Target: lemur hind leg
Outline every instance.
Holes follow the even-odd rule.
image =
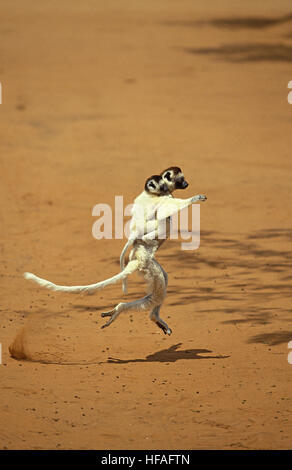
[[[165,334],[171,335],[172,331],[168,326],[167,323],[162,320],[159,315],[160,309],[162,304],[156,306],[151,310],[150,315],[150,319],[157,324],[158,327],[162,329]],[[165,291],[166,291],[168,283],[168,276],[160,264],[156,261],[160,268],[163,274],[165,283]]]
[[[165,297],[168,278],[167,274],[156,260],[150,255],[146,247],[141,246],[133,252],[131,257],[138,259],[140,264],[140,273],[144,276],[147,286],[148,295],[138,300],[126,303],[123,302],[118,304],[115,308],[107,312],[101,314],[102,317],[111,317],[101,328],[104,328],[110,325],[122,312],[130,310],[140,310],[152,309],[150,315],[151,320],[155,322],[159,328],[163,330],[165,334],[171,335],[171,330],[168,326],[159,316],[159,311]]]
[[[166,272],[159,263],[155,260],[156,264],[158,265],[162,272],[164,277],[165,285],[165,290],[167,289],[168,283],[168,274]]]
[[[120,314],[121,313],[128,310],[144,310],[149,309],[152,305],[152,297],[151,295],[147,295],[141,299],[135,301],[124,303],[126,302],[122,302],[118,304],[115,308],[107,312],[103,312],[100,316],[105,317],[110,316],[110,318],[107,323],[106,323],[100,328],[104,328],[110,325]]]
[[[153,286],[152,284],[153,293],[156,293],[156,300],[157,300],[156,304],[150,313],[150,319],[166,334],[171,335],[172,331],[167,324],[159,315],[160,309],[162,305],[164,299],[166,295],[166,291],[168,283],[168,276],[160,264],[154,259],[153,262],[155,265],[155,269],[152,268],[152,273],[154,270],[155,274],[153,278]]]

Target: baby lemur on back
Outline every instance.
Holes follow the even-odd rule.
[[[125,256],[129,247],[132,246],[136,239],[140,237],[146,242],[153,239],[152,247],[158,249],[164,241],[168,238],[170,229],[170,217],[166,221],[165,234],[163,238],[154,240],[156,226],[155,228],[155,220],[152,219],[152,227],[150,220],[147,226],[147,233],[141,233],[141,229],[139,232],[139,222],[143,216],[141,209],[143,210],[144,205],[143,194],[142,192],[134,201],[134,205],[132,209],[132,218],[130,226],[130,235],[128,241],[121,252],[120,263],[121,271],[123,271],[125,267]],[[155,187],[154,181],[150,181],[150,184],[148,185],[149,180],[153,179],[155,175],[147,179],[145,185],[145,192],[148,193],[152,188],[156,195],[160,196],[163,195],[167,195],[171,196],[176,189],[187,189],[188,184],[180,168],[173,166],[161,172],[159,176],[160,176],[165,184]],[[122,284],[123,292],[127,295],[127,278],[125,278]],[[157,175],[156,182],[158,183],[158,177]],[[167,189],[165,192],[165,186],[166,185]]]

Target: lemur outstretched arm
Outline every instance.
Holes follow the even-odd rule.
[[[161,203],[158,209],[157,214],[157,218],[155,221],[156,225],[154,230],[148,231],[142,238],[143,241],[153,240],[153,239],[162,237],[161,235],[165,234],[165,226],[161,222],[169,217],[186,208],[192,204],[198,201],[204,201],[208,198],[203,195],[197,195],[187,199],[172,198],[164,201],[164,198],[161,198]]]
[[[173,198],[166,198],[162,197],[159,205],[157,211],[157,221],[162,220],[167,218],[173,215],[194,203],[198,201],[204,201],[208,198],[203,195],[197,195],[187,199]]]

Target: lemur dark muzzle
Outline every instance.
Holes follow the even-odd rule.
[[[179,189],[184,189],[188,187],[188,183],[184,180],[182,181],[177,181],[176,184],[176,188]]]
[[[163,192],[168,192],[168,186],[165,184],[163,184],[163,187],[162,185],[161,189]]]

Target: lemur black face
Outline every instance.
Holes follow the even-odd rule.
[[[183,175],[182,176],[176,179],[175,182],[176,189],[186,189],[188,186],[188,184]]]
[[[164,195],[169,194],[169,188],[160,175],[153,175],[147,179],[145,185],[145,191],[152,194],[159,195]]]
[[[164,180],[168,186],[171,192],[176,189],[184,189],[188,187],[188,183],[187,183],[181,170],[179,167],[169,167],[161,173],[162,176]]]

